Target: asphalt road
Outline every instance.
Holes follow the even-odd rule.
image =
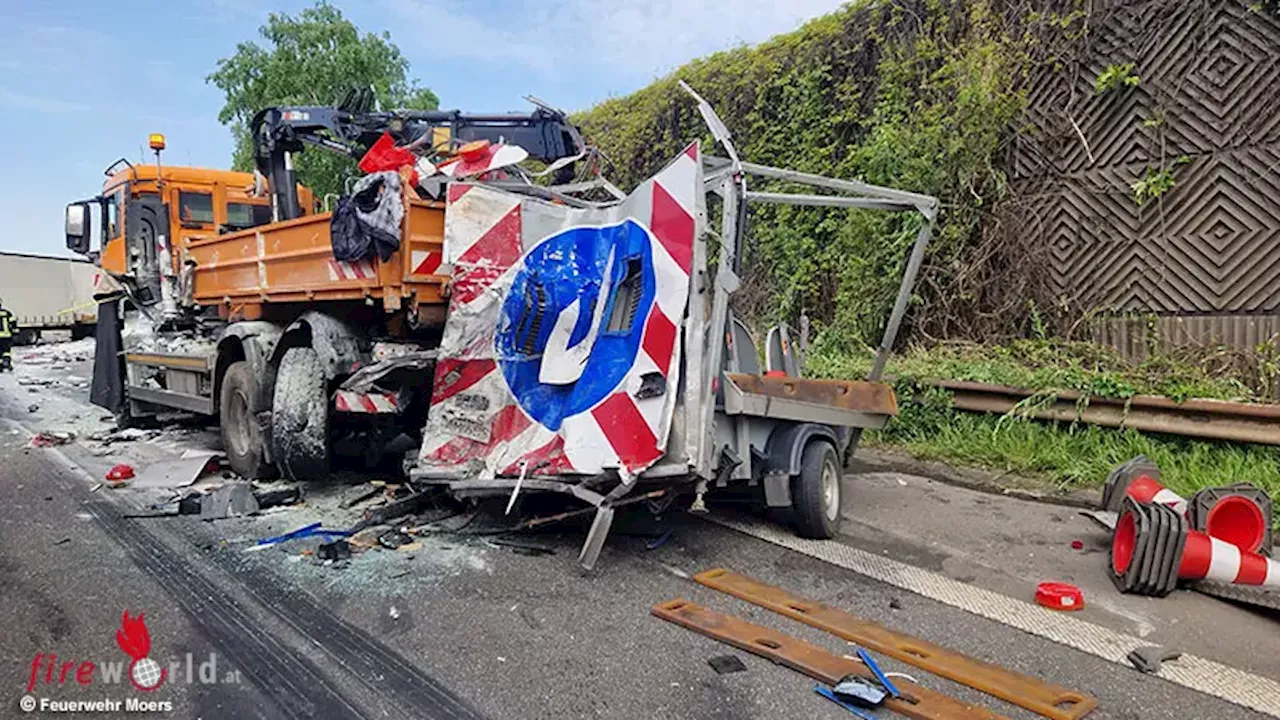
[[[172,717],[596,718],[847,718],[851,715],[814,694],[811,679],[651,617],[651,605],[681,596],[843,653],[847,646],[835,638],[694,584],[687,576],[712,567],[728,567],[957,650],[1094,695],[1101,701],[1096,718],[1249,718],[1256,713],[679,512],[654,522],[641,513],[622,518],[594,573],[582,574],[574,563],[581,536],[569,528],[524,538],[550,548],[555,554],[522,555],[483,536],[437,536],[410,551],[369,551],[340,566],[314,565],[304,540],[262,552],[243,552],[254,540],[316,521],[342,521],[324,499],[341,488],[309,487],[306,506],[259,517],[205,522],[189,517],[135,518],[153,499],[138,491],[90,490],[112,463],[175,456],[183,447],[208,442],[209,432],[178,433],[95,457],[91,442],[51,450],[31,449],[26,431],[69,425],[83,430],[99,421],[75,387],[52,387],[30,394],[5,375],[0,383],[0,517],[0,637],[0,687],[10,688],[0,716],[15,717],[37,653],[104,664],[127,658],[113,640],[123,611],[145,612],[155,659],[217,656],[220,674],[240,672],[239,682],[186,683],[182,667],[156,692],[144,694],[125,685],[89,684],[37,682],[33,696],[62,700],[142,697],[173,703]],[[1014,595],[1021,591],[1020,579],[1039,570],[997,562],[1000,552],[976,549],[957,528],[946,543],[912,529],[931,517],[934,528],[959,519],[934,506],[914,512],[896,477],[851,478],[846,488],[864,488],[861,505],[850,502],[847,544]],[[992,698],[892,662],[931,687],[1017,718],[1034,716]],[[1166,628],[1151,600],[1144,619],[1164,641],[1184,641],[1186,651],[1223,659],[1224,648]],[[1219,624],[1245,623],[1258,652],[1269,652],[1274,619],[1214,614]],[[706,663],[711,656],[739,655],[748,671],[718,676]],[[1138,621],[1102,608],[1089,620],[1136,633]],[[1039,521],[1016,506],[999,507],[1024,529],[1008,532],[1010,545]],[[1275,678],[1271,658],[1226,658],[1229,664]],[[26,411],[31,396],[39,396],[40,410]],[[1086,566],[1066,565],[1083,578]]]

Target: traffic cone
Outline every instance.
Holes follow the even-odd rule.
[[[1280,588],[1280,563],[1257,553],[1243,552],[1234,544],[1198,531],[1190,531],[1187,535],[1178,572],[1179,580],[1209,580],[1225,583]]]
[[[1138,502],[1129,496],[1125,501],[1117,523],[1110,554],[1112,579],[1121,592],[1160,597],[1168,595],[1180,580],[1210,580],[1227,583],[1280,588],[1280,564],[1260,554],[1241,551],[1235,544],[1189,528],[1186,518],[1165,505]]]
[[[1127,496],[1141,503],[1154,503],[1172,507],[1177,513],[1185,515],[1188,507],[1187,500],[1161,485],[1159,467],[1144,456],[1139,455],[1115,468],[1108,477],[1104,486],[1103,503],[1104,509],[1119,513]]]
[[[1189,528],[1185,517],[1169,506],[1150,503],[1139,503],[1131,497],[1125,497],[1113,536],[1110,557],[1111,578],[1118,589],[1124,593],[1163,597],[1174,590],[1178,580],[1177,569],[1181,562],[1181,554]]]
[[[1273,506],[1270,495],[1248,482],[1230,486],[1202,489],[1192,496],[1187,513],[1191,528],[1228,542],[1238,547],[1243,551],[1270,556],[1272,551],[1272,537],[1271,522]]]

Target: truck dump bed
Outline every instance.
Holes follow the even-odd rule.
[[[337,261],[332,253],[330,229],[332,213],[326,212],[191,242],[186,249],[185,258],[194,262],[194,300],[205,306],[219,306],[224,316],[233,315],[244,319],[260,317],[263,305],[280,303],[367,300],[379,302],[386,311],[396,311],[405,305],[443,308],[448,269],[441,264],[444,223],[444,203],[406,198],[401,247],[384,263],[375,258],[354,262]]]

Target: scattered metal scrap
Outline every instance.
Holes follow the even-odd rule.
[[[750,623],[739,618],[726,615],[683,599],[677,599],[653,606],[652,614],[659,618],[791,668],[828,685],[834,685],[851,675],[874,680],[874,674],[858,660],[835,655],[825,650],[772,629]],[[900,686],[901,698],[886,698],[884,706],[897,713],[918,720],[1001,720],[1002,716],[991,711],[942,694],[914,683],[902,682]]]
[[[1146,646],[1134,650],[1127,654],[1126,658],[1133,664],[1135,668],[1144,673],[1153,674],[1158,673],[1163,662],[1175,660],[1181,656],[1180,652],[1170,650],[1161,646]]]
[[[795,595],[783,589],[725,569],[713,569],[695,575],[694,580],[698,583],[783,615],[942,677],[974,688],[1054,720],[1077,720],[1096,708],[1097,701],[1091,696],[1006,669],[858,618],[842,610]]]
[[[132,487],[142,489],[163,489],[187,487],[195,483],[207,470],[212,463],[216,467],[217,455],[210,453],[168,461],[156,462],[145,468],[135,479]]]

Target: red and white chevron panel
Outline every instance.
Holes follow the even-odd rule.
[[[330,279],[335,281],[344,280],[371,280],[376,279],[376,270],[371,260],[363,260],[353,263],[336,260],[328,260],[328,267]]]
[[[443,275],[448,274],[448,267],[443,265],[443,253],[438,251],[411,250],[411,259],[412,274],[423,275]]]
[[[693,143],[659,173],[641,185],[624,201],[603,209],[581,209],[552,204],[477,184],[456,183],[449,185],[442,262],[452,266],[452,295],[436,370],[431,407],[418,467],[445,472],[480,461],[491,474],[596,474],[611,468],[630,479],[658,461],[664,454],[672,420],[681,368],[680,332],[687,307],[694,242],[704,222],[700,207],[702,172],[698,144]],[[647,232],[651,249],[655,291],[653,305],[641,309],[644,324],[639,349],[621,382],[591,407],[565,417],[557,430],[543,425],[521,406],[504,376],[495,342],[506,296],[526,254],[543,241],[573,228],[605,228],[632,220]],[[655,397],[636,398],[643,377],[654,372],[665,376],[667,391]]]
[[[401,409],[400,400],[396,394],[375,392],[363,393],[353,391],[337,390],[334,399],[334,407],[339,412],[374,414],[392,414],[399,413]]]

